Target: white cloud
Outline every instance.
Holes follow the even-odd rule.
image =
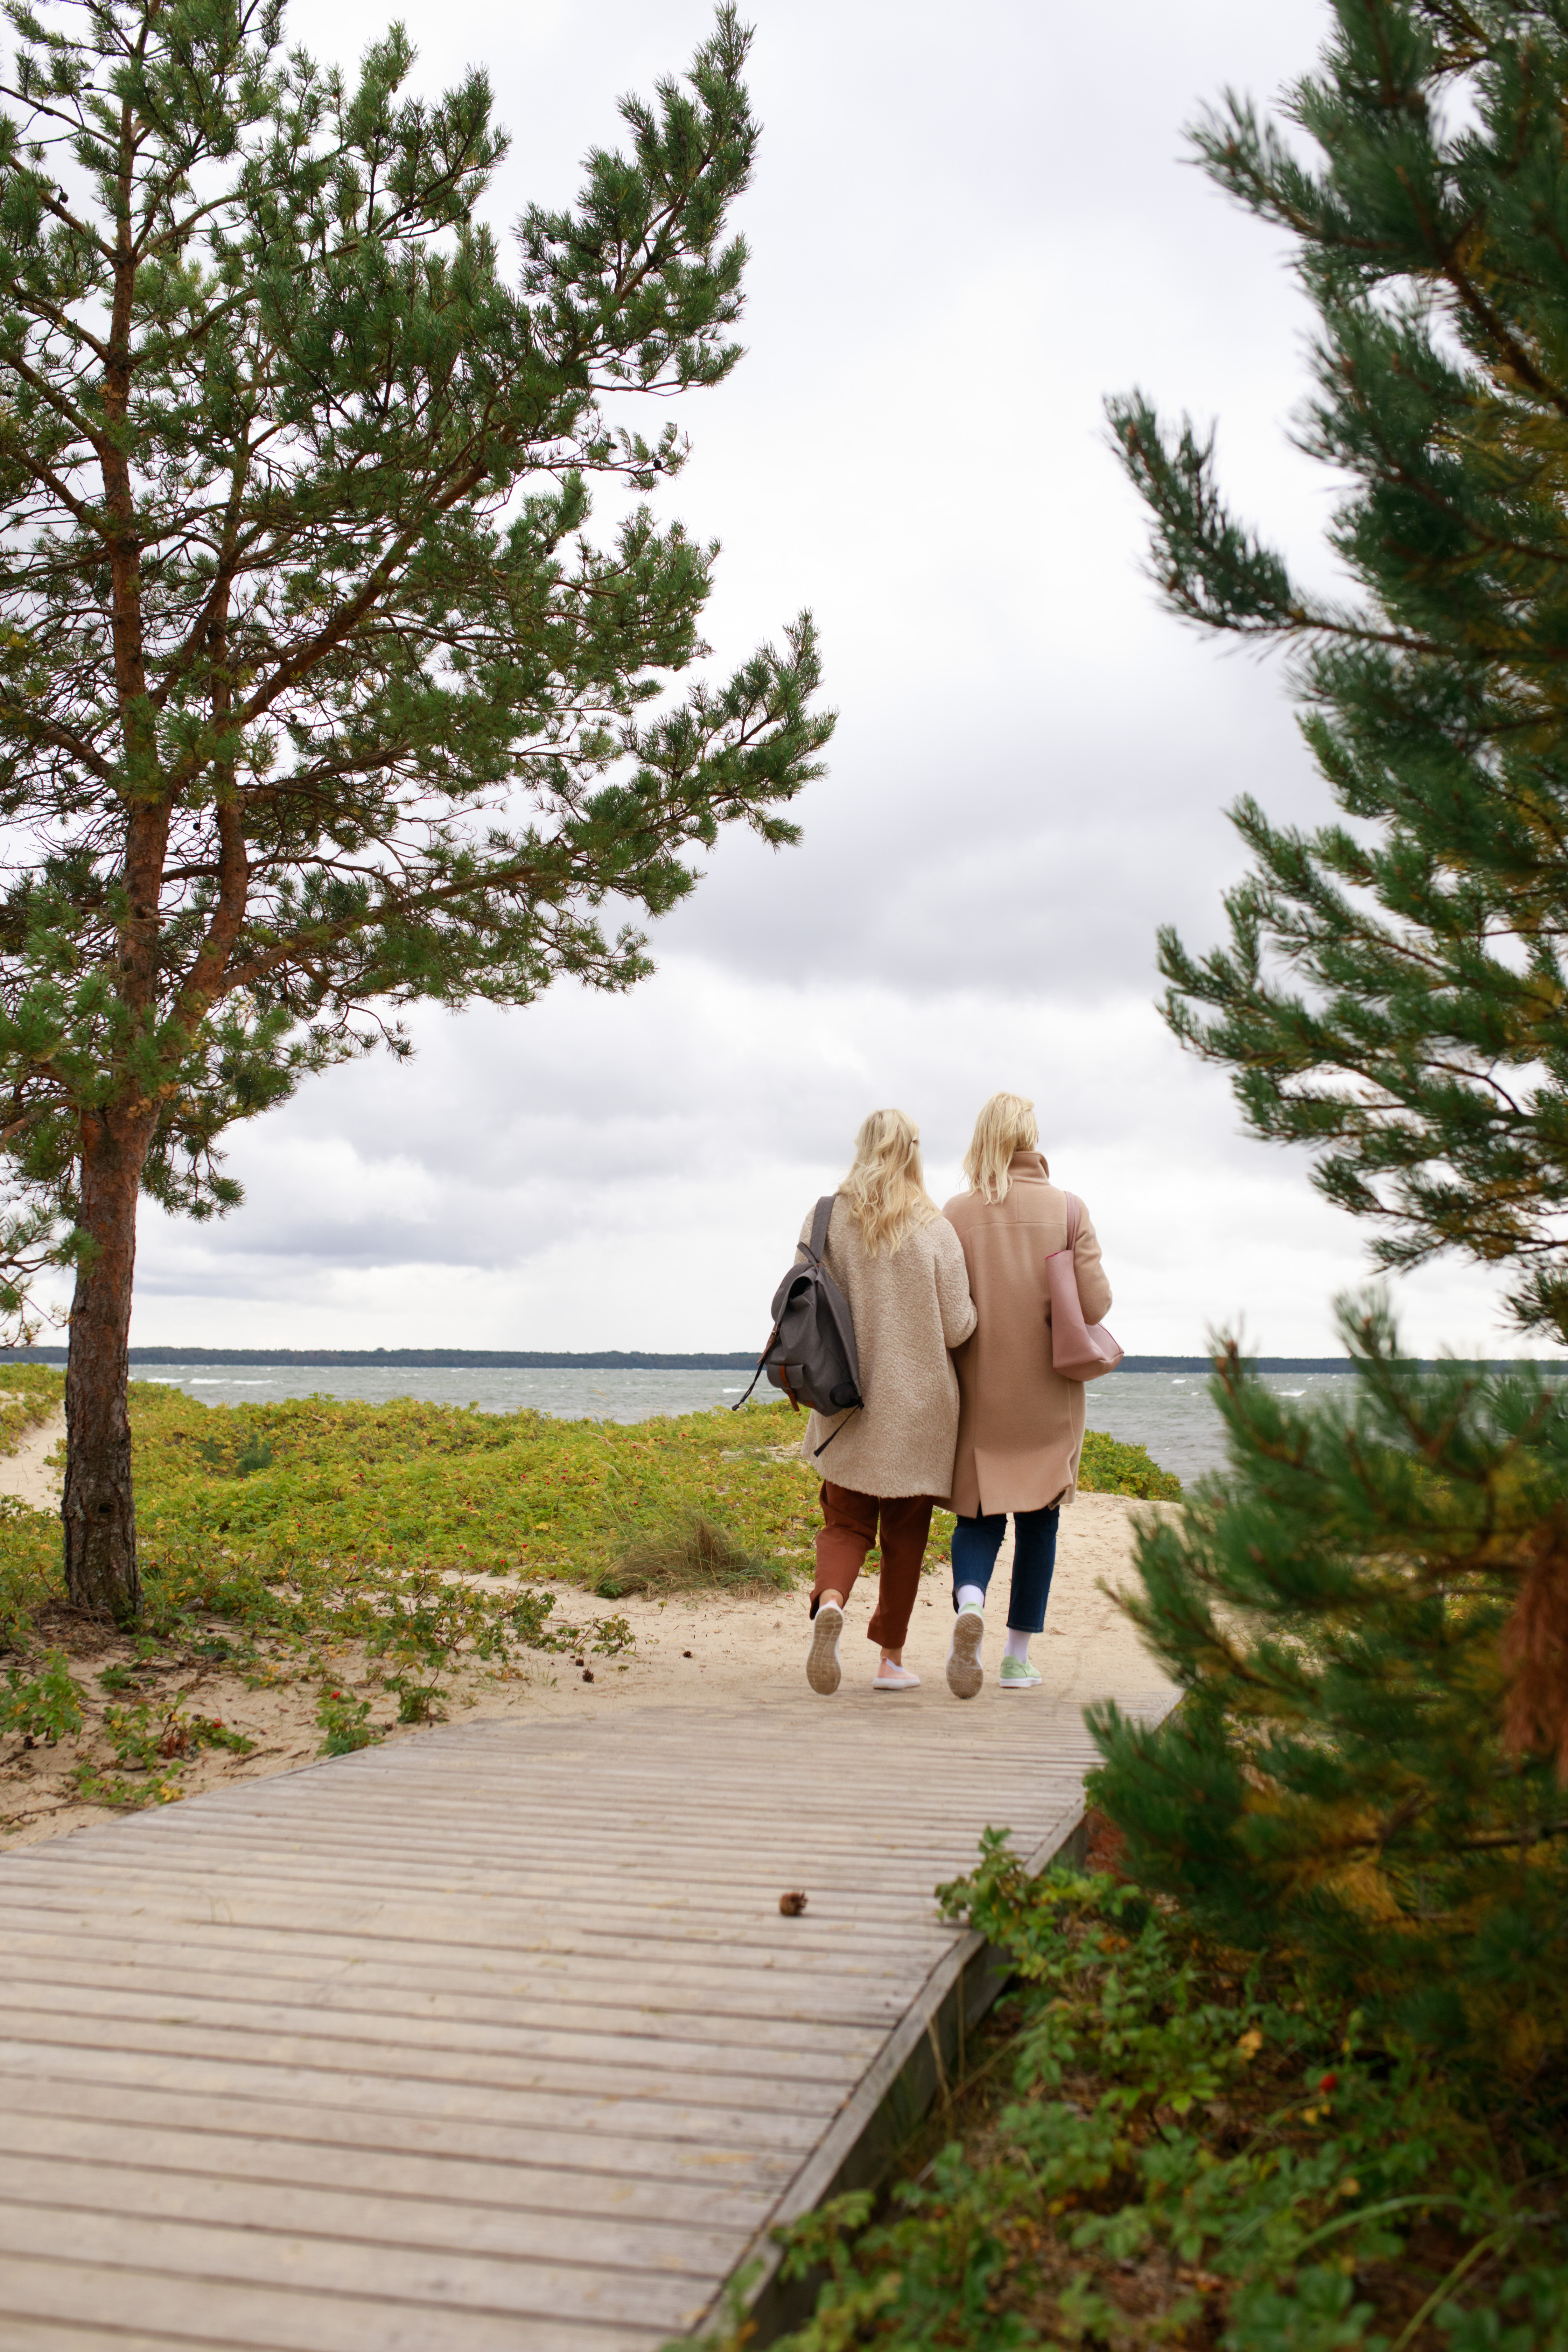
[[[1285,439],[1306,387],[1307,312],[1274,236],[1234,211],[1182,160],[1181,124],[1227,81],[1267,93],[1310,62],[1329,20],[1317,0],[1134,0],[1116,16],[991,0],[966,8],[785,0],[760,15],[752,82],[765,134],[742,222],[753,250],[744,362],[728,386],[679,406],[696,455],[659,506],[725,542],[709,632],[726,665],[810,604],[823,629],[828,697],[843,712],[828,777],[804,798],[805,846],[775,856],[743,837],[721,845],[698,893],[660,929],[658,978],[630,998],[595,1002],[566,989],[528,1012],[421,1019],[417,1064],[349,1067],[233,1140],[248,1205],[218,1227],[143,1221],[135,1340],[701,1349],[761,1344],[768,1298],[805,1207],[839,1171],[865,1109],[899,1100],[922,1119],[934,1188],[952,1191],[973,1110],[999,1084],[1037,1096],[1056,1171],[1091,1202],[1118,1291],[1113,1326],[1131,1351],[1196,1349],[1208,1324],[1237,1318],[1271,1351],[1328,1351],[1330,1294],[1363,1270],[1363,1235],[1312,1194],[1302,1160],[1242,1140],[1226,1085],[1180,1055],[1154,1013],[1153,927],[1173,919],[1200,945],[1220,930],[1219,891],[1241,868],[1223,808],[1245,790],[1294,818],[1322,806],[1276,670],[1221,656],[1158,614],[1142,573],[1143,524],[1103,439],[1102,394],[1138,383],[1169,409],[1215,415],[1233,495],[1318,580],[1331,486]],[[593,10],[413,2],[405,11],[427,89],[483,60],[516,142],[491,210],[503,227],[528,200],[569,201],[588,144],[617,136],[614,97],[680,66],[712,20],[706,0],[597,0]],[[1411,1286],[1411,1340],[1495,1347],[1487,1285],[1446,1268]],[[293,34],[352,59],[385,16],[354,0],[323,26],[296,12]]]
[[[767,1301],[809,1204],[841,1171],[858,1120],[875,1104],[897,1101],[921,1120],[930,1185],[940,1200],[953,1192],[974,1110],[997,1086],[1017,1087],[1036,1098],[1053,1172],[1091,1204],[1118,1296],[1112,1325],[1131,1352],[1193,1351],[1211,1324],[1238,1322],[1269,1352],[1330,1351],[1329,1296],[1363,1274],[1357,1234],[1309,1191],[1304,1170],[1237,1138],[1223,1083],[1183,1058],[1142,997],[1127,994],[1095,1005],[957,989],[915,1001],[893,987],[739,984],[704,960],[672,958],[654,981],[621,1003],[562,990],[521,1019],[488,1009],[422,1018],[415,1064],[365,1063],[341,1073],[241,1137],[233,1160],[250,1193],[247,1208],[220,1226],[194,1229],[149,1213],[143,1228],[135,1337],[139,1343],[728,1349],[761,1344]],[[1426,1348],[1446,1337],[1486,1349],[1484,1287],[1450,1273],[1417,1285],[1411,1339]]]

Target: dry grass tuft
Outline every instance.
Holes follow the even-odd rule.
[[[749,1550],[700,1509],[693,1509],[678,1520],[630,1532],[610,1570],[596,1588],[601,1597],[699,1591],[721,1591],[739,1597],[755,1597],[794,1587],[795,1574],[785,1563]]]

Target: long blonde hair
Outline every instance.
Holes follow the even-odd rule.
[[[990,1203],[1005,1200],[1010,1188],[1009,1165],[1014,1151],[1037,1148],[1038,1128],[1032,1101],[1018,1095],[1004,1092],[994,1095],[981,1108],[963,1166],[972,1190]]]
[[[938,1207],[925,1192],[917,1127],[900,1109],[889,1108],[871,1112],[862,1123],[856,1137],[854,1162],[837,1190],[858,1223],[868,1254],[875,1257],[885,1247],[889,1257],[896,1253],[910,1232],[934,1220]]]

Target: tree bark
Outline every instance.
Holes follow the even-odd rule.
[[[141,1605],[127,1397],[129,1336],[140,1181],[156,1119],[150,1106],[133,1111],[90,1111],[82,1121],[80,1225],[90,1244],[78,1273],[71,1312],[66,1390],[67,1470],[62,1508],[66,1577],[69,1598],[78,1607],[123,1625],[134,1622]]]

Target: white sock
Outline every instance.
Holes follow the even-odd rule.
[[[972,1584],[957,1587],[956,1598],[958,1609],[972,1607],[983,1611],[985,1596],[984,1590]]]
[[[1029,1633],[1008,1628],[1004,1649],[1004,1656],[1028,1663],[1028,1648],[1032,1636]]]

